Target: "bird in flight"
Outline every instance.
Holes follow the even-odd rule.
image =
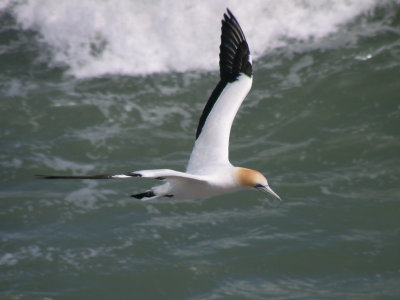
[[[231,127],[236,114],[243,101],[251,88],[253,79],[252,62],[248,45],[240,25],[229,8],[223,17],[219,59],[220,73],[220,80],[215,88],[206,104],[199,121],[196,134],[196,139],[185,173],[169,169],[140,170],[122,174],[108,174],[81,176],[38,175],[46,179],[107,179],[141,177],[159,180],[163,183],[142,193],[132,195],[132,197],[143,200],[148,200],[165,197],[170,197],[178,199],[189,199],[202,198],[224,193],[232,192],[245,189],[255,189],[268,194],[280,200],[279,196],[271,189],[266,178],[259,171],[233,166],[229,160],[229,139]]]

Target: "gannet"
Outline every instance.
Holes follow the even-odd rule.
[[[164,197],[171,197],[178,199],[191,199],[208,197],[219,194],[232,192],[245,189],[255,189],[268,194],[280,200],[279,196],[271,189],[266,178],[259,171],[233,166],[229,160],[229,140],[231,127],[236,114],[252,85],[253,76],[252,63],[249,48],[241,27],[231,11],[228,8],[222,19],[220,52],[219,56],[220,80],[208,100],[201,115],[196,132],[196,139],[185,173],[169,169],[140,170],[122,174],[108,174],[81,176],[38,175],[47,179],[107,179],[141,177],[160,180],[164,183],[154,187],[142,193],[131,195],[132,197],[143,200],[149,200]]]

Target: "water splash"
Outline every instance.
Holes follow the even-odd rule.
[[[356,1],[358,0],[318,1],[305,0],[301,1],[292,0],[288,1],[273,0],[245,3],[238,1],[195,2],[190,4],[185,1],[134,1],[124,0],[116,2],[87,0],[62,0],[20,1],[14,0],[1,5],[0,10],[12,6],[12,12],[22,29],[39,31],[40,40],[50,53],[50,64],[67,67],[69,73],[77,77],[92,77],[109,74],[145,75],[157,72],[182,72],[190,70],[216,70],[218,66],[218,54],[220,19],[227,6],[233,11],[244,29],[255,59],[271,49],[285,47],[289,39],[306,40],[323,38],[338,31],[341,26],[370,11],[384,1],[374,0]]]

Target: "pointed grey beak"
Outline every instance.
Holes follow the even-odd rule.
[[[259,184],[258,184],[254,187],[258,190],[273,196],[277,199],[281,201],[281,199],[267,184],[266,186]]]

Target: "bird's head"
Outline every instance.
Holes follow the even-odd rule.
[[[254,188],[260,191],[268,194],[280,200],[282,199],[269,187],[268,182],[264,175],[262,175],[259,171],[243,168],[237,168],[237,177],[239,182],[243,187],[250,188]]]

